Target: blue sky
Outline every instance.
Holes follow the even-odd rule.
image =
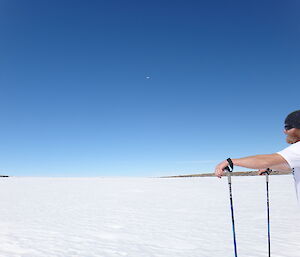
[[[299,109],[300,77],[300,26],[298,1],[162,1],[55,1],[29,1],[1,0],[0,5],[0,48],[0,114],[1,122],[0,145],[0,173],[18,176],[154,176],[191,173],[212,172],[215,165],[224,158],[275,152],[286,146],[283,133],[283,120],[289,112]]]

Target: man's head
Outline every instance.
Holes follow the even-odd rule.
[[[284,132],[287,136],[286,139],[287,143],[292,144],[297,142],[300,141],[300,110],[298,110],[291,113],[286,117],[285,121]]]

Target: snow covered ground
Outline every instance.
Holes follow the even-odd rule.
[[[122,256],[139,257],[233,257],[232,232],[227,179],[207,178],[188,178],[170,179],[148,178],[12,178],[0,178],[0,257],[118,257]],[[233,177],[233,190],[238,248],[239,256],[250,257],[267,257],[266,193],[264,177]],[[292,176],[271,176],[270,181],[270,190],[272,257],[293,257],[300,255],[300,210],[297,204]]]

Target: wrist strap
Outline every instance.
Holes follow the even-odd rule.
[[[233,170],[233,168],[234,166],[232,161],[231,158],[228,158],[227,161],[230,167],[229,171],[232,172]]]

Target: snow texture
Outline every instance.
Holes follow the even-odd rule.
[[[176,179],[148,178],[29,178],[14,177],[0,179],[0,257],[120,257],[124,256],[137,257],[228,257],[234,256],[228,186],[226,178],[180,178]],[[232,177],[238,251],[240,257],[267,257],[266,185],[264,176],[258,177]],[[292,176],[270,176],[271,245],[273,257],[294,257],[300,254],[300,212],[297,202]]]

